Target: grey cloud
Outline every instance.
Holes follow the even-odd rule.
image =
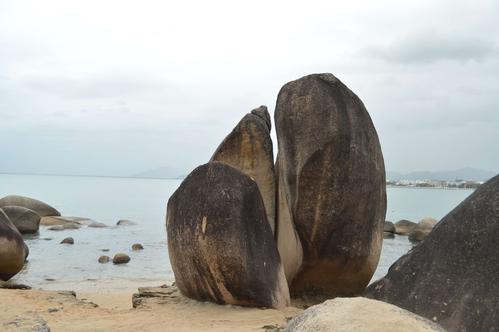
[[[375,47],[367,50],[367,54],[376,58],[391,62],[411,64],[419,64],[432,63],[445,60],[462,62],[471,61],[482,61],[489,57],[499,55],[499,49],[493,40],[482,39],[474,37],[465,37],[458,35],[443,35],[430,31],[412,35],[408,35],[401,39],[385,47]]]

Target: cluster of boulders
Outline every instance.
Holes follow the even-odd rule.
[[[168,201],[166,224],[170,259],[177,285],[183,294],[194,299],[249,306],[282,307],[289,304],[290,296],[311,295],[337,296],[358,295],[365,289],[377,266],[381,249],[386,208],[385,175],[383,158],[377,134],[370,117],[360,99],[332,74],[315,74],[287,83],[279,92],[275,113],[275,121],[278,143],[277,159],[274,164],[270,116],[265,106],[257,108],[242,119],[216,150],[210,162],[195,169],[184,181]]]
[[[7,281],[19,272],[23,267],[25,261],[29,254],[29,250],[23,239],[21,234],[32,234],[38,232],[41,218],[47,216],[60,216],[60,213],[52,207],[40,201],[27,197],[14,195],[10,195],[0,199],[0,280]]]
[[[421,220],[417,223],[408,220],[402,219],[395,223],[395,224],[389,221],[385,221],[384,226],[383,238],[392,238],[396,235],[394,234],[408,236],[409,240],[413,242],[419,242],[423,240],[430,233],[437,223],[437,220],[433,218],[428,217]]]
[[[58,210],[51,206],[41,201],[28,197],[16,195],[9,195],[0,199],[0,279],[5,281],[11,278],[21,270],[29,253],[29,249],[23,239],[22,234],[32,234],[39,233],[39,226],[47,226],[47,229],[53,231],[60,231],[72,229],[78,229],[83,226],[97,228],[104,228],[108,225],[87,218],[62,216]],[[131,260],[128,255],[121,253],[117,253],[113,259],[114,264],[122,264],[127,263]],[[123,219],[117,222],[117,226],[121,226],[136,225],[134,221]],[[71,237],[66,237],[59,243],[67,245],[73,245],[76,241]],[[132,250],[136,251],[144,249],[141,244],[136,243],[132,245]],[[104,256],[98,259],[102,263],[110,260],[105,261]]]

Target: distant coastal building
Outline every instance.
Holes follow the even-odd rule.
[[[405,187],[411,187],[444,188],[474,189],[477,188],[484,182],[482,181],[468,180],[464,180],[458,179],[451,181],[427,179],[425,180],[402,180],[392,181],[388,179],[386,183],[388,186]]]

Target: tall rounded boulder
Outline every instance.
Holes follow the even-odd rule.
[[[35,212],[27,208],[19,206],[6,206],[1,208],[7,215],[11,221],[21,234],[30,234],[37,233],[39,229],[40,221],[41,217]]]
[[[19,206],[24,207],[33,211],[37,213],[40,217],[49,216],[60,216],[60,212],[51,206],[41,201],[31,198],[23,196],[15,195],[9,195],[0,199],[0,208],[7,206]]]
[[[19,272],[23,268],[25,260],[28,254],[28,249],[21,236],[21,235],[9,219],[7,215],[0,208],[0,280],[7,281]]]
[[[256,182],[240,171],[224,163],[211,162],[195,169],[182,183],[168,201],[166,225],[167,229],[169,255],[176,282],[181,292],[188,297],[199,300],[227,304],[281,308],[289,304],[289,292],[280,259],[266,214],[262,198]]]
[[[243,172],[255,180],[257,184],[263,200],[268,220],[273,232],[275,227],[275,182],[273,152],[273,147],[270,135],[271,126],[270,117],[266,106],[261,106],[246,115],[223,141],[216,150],[211,160],[225,163]]]
[[[391,303],[434,321],[450,331],[496,331],[499,325],[499,174],[481,186],[439,222],[422,242],[393,264],[385,277],[370,285],[366,296]]]
[[[288,275],[292,293],[322,293],[332,296],[358,294],[364,290],[376,269],[381,251],[386,207],[385,170],[380,143],[372,121],[361,100],[332,74],[315,74],[287,83],[278,94],[275,121],[278,143],[277,169],[278,179],[278,211],[277,234],[279,249],[296,241],[290,231],[284,238],[280,230],[294,226],[303,250],[303,261],[296,275]],[[297,257],[292,263],[299,259],[299,251]]]

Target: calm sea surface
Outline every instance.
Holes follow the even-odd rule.
[[[38,235],[24,237],[30,249],[29,260],[24,269],[12,281],[29,284],[34,287],[51,288],[57,283],[76,284],[100,280],[128,281],[164,280],[168,281],[174,279],[167,252],[165,222],[166,202],[182,181],[180,180],[59,176],[14,175],[0,174],[0,196],[11,194],[24,195],[42,200],[58,209],[62,215],[87,217],[109,225],[109,228],[82,228],[78,230],[50,231],[42,226]],[[395,221],[402,219],[417,221],[428,216],[440,219],[473,191],[471,190],[456,190],[409,188],[387,188],[388,199],[387,220]],[[398,236],[384,241],[381,260],[373,280],[383,276],[394,261],[410,249],[411,245],[407,237]],[[116,252],[124,252],[130,255],[131,261],[126,265],[100,264],[96,261],[100,255],[108,255],[112,257]],[[138,222],[133,226],[115,226],[118,219],[128,219]],[[59,244],[62,239],[69,236],[76,240],[73,246]],[[139,252],[132,252],[131,245],[138,242],[146,248]],[[101,251],[109,248],[109,252]]]

